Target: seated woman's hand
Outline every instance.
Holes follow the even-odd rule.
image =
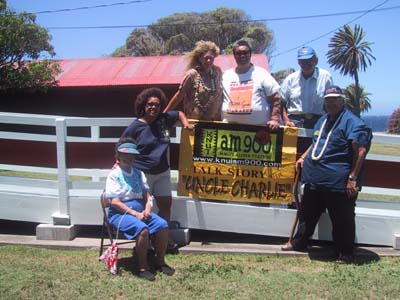
[[[144,218],[146,219],[150,218],[151,214],[151,209],[146,208],[143,212]]]
[[[141,220],[145,220],[146,218],[144,212],[136,212],[135,217],[136,215],[137,219]]]

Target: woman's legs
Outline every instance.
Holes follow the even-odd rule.
[[[159,209],[158,214],[161,217],[169,223],[171,215],[172,196],[171,187],[171,179],[170,170],[165,171],[159,174],[150,174],[146,173],[147,181],[150,187],[150,192],[155,198],[158,209]]]
[[[138,266],[139,272],[143,271],[148,270],[147,256],[147,252],[149,241],[149,233],[147,228],[144,228],[139,234],[136,238],[136,252],[138,259]]]
[[[164,228],[155,233],[155,239],[156,261],[156,269],[164,274],[168,276],[172,276],[175,272],[175,270],[166,264],[165,260],[165,256],[168,240],[168,236],[169,232],[168,228]]]
[[[165,265],[165,256],[168,240],[168,235],[169,231],[168,228],[164,228],[162,229],[161,229],[155,233],[155,249],[156,253],[157,265],[160,266]]]
[[[159,209],[158,214],[161,217],[169,223],[170,221],[171,215],[172,197],[170,196],[157,196],[155,197],[158,209]]]

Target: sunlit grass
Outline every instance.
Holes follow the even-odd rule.
[[[400,156],[400,145],[389,144],[377,143],[372,143],[369,153],[374,154],[387,155]]]
[[[57,180],[57,174],[40,173],[36,172],[26,172],[20,171],[4,170],[0,170],[0,176],[20,177],[23,178],[40,179]],[[86,176],[69,176],[69,180],[90,180],[91,178],[92,177]]]
[[[167,256],[168,263],[176,268],[176,274],[171,277],[158,274],[155,282],[147,282],[134,276],[133,261],[130,251],[120,251],[120,276],[112,276],[97,259],[97,250],[53,250],[34,248],[23,246],[2,246],[0,250],[0,290],[1,298],[5,300],[24,299],[163,299],[167,300],[237,299],[399,299],[400,266],[400,258],[358,257],[355,265],[338,265],[332,261],[311,259],[307,256],[297,257],[253,255],[199,254],[180,254]]]

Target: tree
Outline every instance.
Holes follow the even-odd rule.
[[[4,9],[5,11],[5,9],[7,5],[7,1],[5,0],[0,0],[0,11],[1,13]]]
[[[126,44],[115,51],[111,56],[132,56],[155,55],[180,55],[185,52],[191,51],[197,41],[202,40],[209,40],[214,41],[225,53],[231,53],[233,43],[238,40],[243,38],[250,42],[253,48],[253,53],[259,53],[270,52],[273,44],[273,34],[263,23],[251,21],[249,17],[241,10],[222,7],[213,11],[202,13],[178,13],[159,19],[156,23],[152,24],[145,29],[135,29],[127,39]],[[146,35],[146,39],[142,38]]]
[[[388,121],[388,133],[395,134],[400,134],[400,107],[393,112]]]
[[[164,46],[162,40],[156,36],[152,35],[148,30],[144,29],[135,29],[126,40],[126,45],[120,48],[115,51],[113,56],[124,56],[122,57],[131,56],[139,56],[160,55],[164,52],[163,50]]]
[[[353,112],[357,110],[355,109],[359,106],[360,112],[367,112],[370,108],[371,110],[371,105],[370,100],[368,96],[372,94],[366,92],[362,86],[359,86],[360,92],[359,97],[359,101],[357,101],[356,96],[357,98],[355,83],[350,85],[344,89],[345,97],[346,95],[345,102],[345,108]]]
[[[278,84],[282,84],[282,83],[287,76],[296,71],[295,70],[294,68],[288,68],[290,69],[280,70],[276,72],[272,73],[271,74],[278,83]]]
[[[60,72],[60,68],[58,64],[51,60],[46,55],[52,57],[56,54],[49,42],[51,38],[46,29],[42,28],[35,23],[35,15],[27,13],[17,14],[9,9],[4,9],[0,15],[0,91],[20,89],[41,90],[45,90],[56,83],[55,78]],[[45,58],[39,61],[40,58]]]
[[[355,25],[354,30],[348,25],[346,25],[333,35],[328,46],[331,48],[327,53],[328,62],[334,69],[339,70],[342,75],[349,75],[354,78],[355,99],[354,113],[360,116],[361,109],[360,104],[361,90],[359,80],[359,71],[365,71],[367,67],[371,65],[373,59],[375,60],[370,47],[371,43],[363,40],[365,36],[365,33],[359,25]]]

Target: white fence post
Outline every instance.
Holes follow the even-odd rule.
[[[91,126],[91,142],[98,142],[100,137],[100,127],[98,126]],[[100,177],[98,176],[92,176],[92,181],[97,182],[101,181],[100,180]]]
[[[70,208],[69,201],[68,178],[68,174],[66,160],[66,145],[67,131],[66,122],[65,118],[56,118],[56,136],[57,156],[58,178],[59,200],[59,212],[53,215],[53,223],[56,225],[70,225]]]

